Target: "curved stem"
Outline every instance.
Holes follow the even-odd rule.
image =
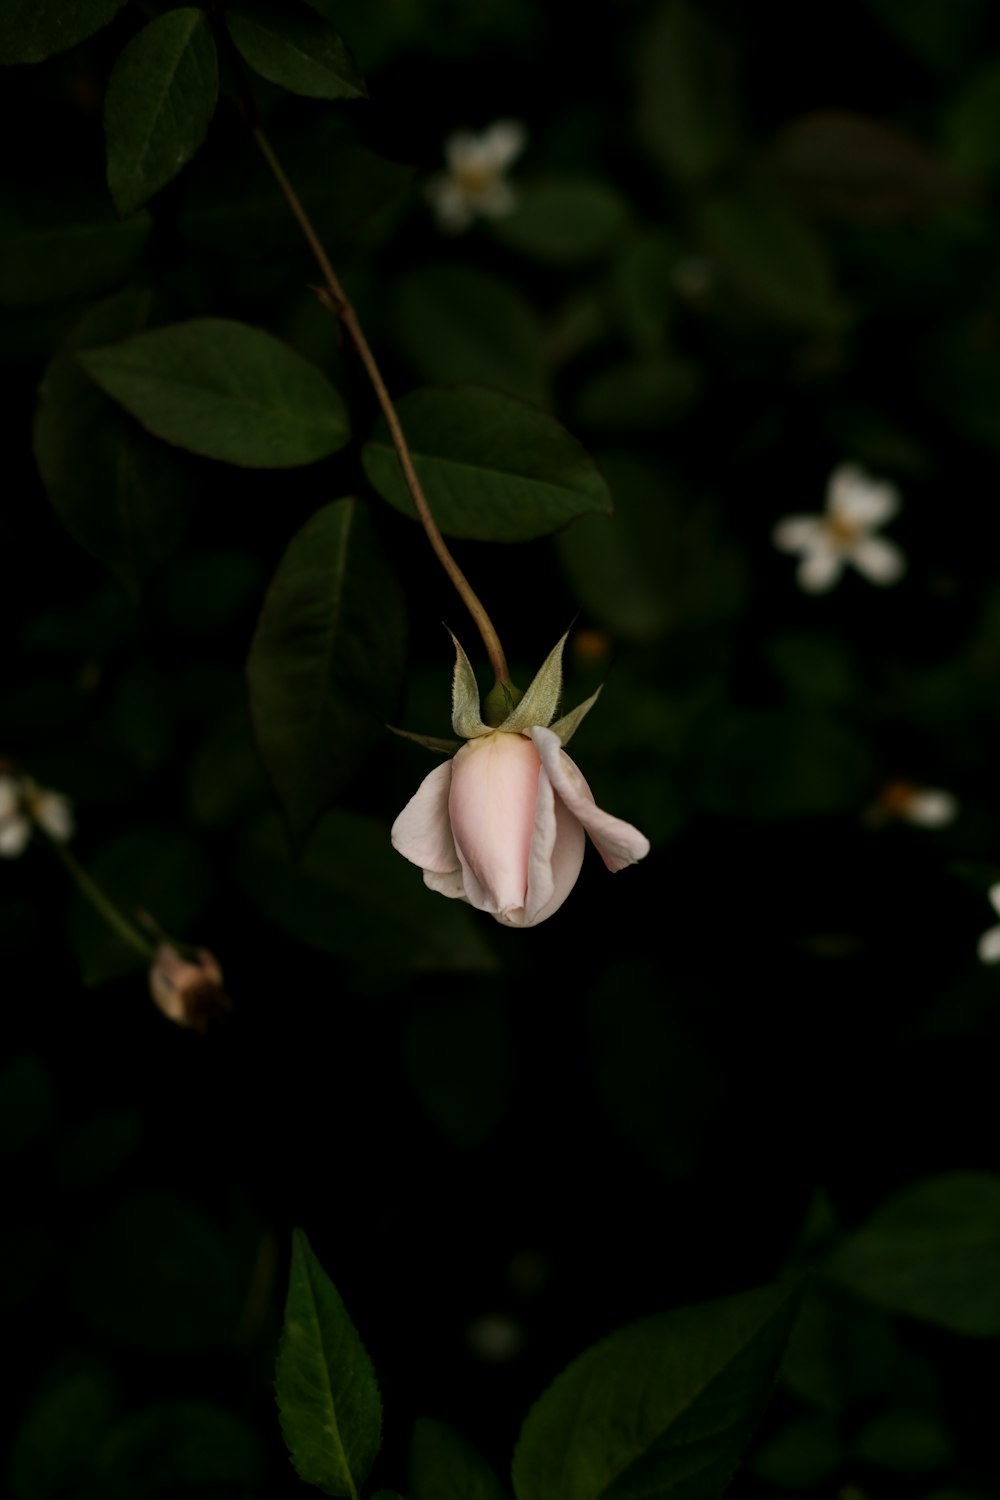
[[[80,892],[126,945],[149,963],[155,956],[155,948],[124,915],[96,883],[66,846],[56,839],[49,837],[49,844],[68,871]]]
[[[479,631],[497,681],[509,684],[511,680],[503,650],[488,613],[450,551],[434,519],[419,479],[393,402],[356,313],[300,200],[259,123],[250,120],[250,129],[289,207],[300,227],[322,274],[324,284],[318,291],[321,301],[338,317],[349,336],[366,371],[385,419],[405,480],[419,519],[435,554],[465,604]]]

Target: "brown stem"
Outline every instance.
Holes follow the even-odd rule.
[[[511,680],[503,650],[488,613],[450,551],[434,519],[419,479],[393,402],[354,309],[300,200],[259,124],[251,123],[252,133],[290,209],[299,225],[323,276],[323,286],[318,292],[320,299],[340,320],[347,332],[366,371],[387,424],[405,481],[421,523],[435,554],[469,611],[479,631],[497,681],[509,684]]]

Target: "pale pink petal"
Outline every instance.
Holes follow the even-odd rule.
[[[869,581],[881,585],[890,585],[901,578],[906,568],[906,561],[900,549],[892,542],[882,537],[867,536],[860,539],[851,550],[850,558],[854,565]]]
[[[977,949],[979,959],[985,963],[994,963],[1000,961],[1000,924],[989,929],[982,934],[978,942]]]
[[[958,813],[958,802],[954,794],[946,790],[926,788],[913,792],[901,814],[906,821],[919,827],[938,828],[946,826],[955,820]]]
[[[452,871],[444,874],[428,870],[424,871],[424,883],[432,891],[452,899],[459,899],[468,901],[464,886],[462,871],[459,867]]]
[[[528,889],[523,926],[533,926],[548,918],[561,906],[575,885],[582,867],[586,840],[583,826],[560,798],[555,795],[551,782],[543,767],[539,779],[534,831],[529,859]]]
[[[0,857],[11,858],[19,856],[23,851],[29,841],[31,830],[29,820],[19,815],[0,820]]]
[[[431,771],[394,822],[391,832],[392,846],[406,858],[424,870],[443,875],[449,874],[458,868],[459,862],[449,822],[448,802],[454,761],[448,760]]]
[[[825,534],[825,526],[822,518],[817,516],[793,515],[785,518],[775,525],[772,532],[772,543],[780,550],[788,552],[810,551]]]
[[[900,507],[900,498],[896,487],[886,482],[874,480],[856,465],[844,464],[835,469],[828,482],[827,501],[829,511],[842,521],[850,525],[868,528],[881,524],[896,514]]]
[[[496,732],[468,741],[452,759],[452,779],[448,805],[454,841],[463,872],[466,893],[471,903],[494,915],[508,917],[526,906],[529,856],[534,828],[540,764],[534,745],[520,735]]]
[[[545,772],[556,794],[591,837],[608,868],[614,872],[645,857],[650,848],[648,839],[631,825],[599,809],[585,779],[577,766],[562,748],[557,735],[545,727],[535,726],[530,729],[531,738],[537,749]]]
[[[836,550],[827,546],[807,553],[801,561],[796,571],[796,581],[803,591],[816,594],[828,591],[839,580],[843,567],[842,558]]]

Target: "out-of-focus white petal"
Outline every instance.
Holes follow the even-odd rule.
[[[485,911],[521,926],[527,893],[529,856],[534,829],[540,766],[539,755],[532,743],[519,735],[497,732],[467,742],[452,760],[452,778],[448,804],[452,835],[462,870],[467,898]]]
[[[842,556],[831,546],[817,546],[803,557],[796,571],[796,581],[803,591],[816,594],[826,592],[839,580],[843,567]]]
[[[990,887],[987,894],[990,902],[999,915],[1000,913],[1000,882],[996,882]]]
[[[862,536],[850,551],[850,559],[859,572],[871,582],[885,586],[897,582],[906,571],[906,561],[902,552],[893,542],[878,536]]]
[[[453,761],[449,760],[436,767],[428,775],[394,822],[391,832],[392,846],[406,858],[424,870],[443,875],[451,874],[458,868],[459,862],[449,822],[448,800],[452,776]]]
[[[474,215],[467,198],[457,183],[449,175],[441,174],[431,179],[426,186],[426,196],[434,211],[438,227],[446,232],[459,233],[469,228],[473,221]]]
[[[498,172],[504,172],[524,150],[528,135],[526,128],[522,123],[511,119],[504,119],[496,122],[483,131],[480,140],[486,158],[491,166]]]
[[[978,940],[977,951],[979,959],[985,963],[994,963],[1000,961],[1000,924],[985,931]]]
[[[468,901],[468,897],[465,890],[462,871],[460,866],[453,871],[442,874],[434,871],[424,870],[424,884],[431,890],[446,897]]]
[[[512,187],[504,181],[498,180],[491,183],[476,200],[476,206],[480,214],[488,218],[496,219],[508,216],[516,206],[517,196]]]
[[[0,775],[0,821],[4,820],[17,814],[20,806],[20,790],[18,781],[13,777],[6,775]]]
[[[901,813],[906,822],[927,828],[938,828],[946,826],[955,820],[958,812],[958,799],[950,792],[943,789],[922,788],[914,792],[907,802]]]
[[[50,837],[59,842],[67,842],[76,830],[71,805],[67,798],[58,793],[50,791],[43,791],[34,795],[31,800],[31,813],[34,819]]]
[[[29,821],[18,813],[0,820],[0,857],[9,858],[17,857],[22,853],[30,838],[31,828]]]
[[[843,464],[833,471],[828,482],[827,503],[829,511],[838,519],[847,524],[867,528],[882,524],[896,514],[901,506],[897,488],[888,482],[874,480],[857,465]]]
[[[608,868],[614,872],[645,857],[650,848],[648,839],[636,828],[598,808],[583,774],[563,749],[557,735],[551,730],[542,726],[533,726],[529,732],[541,758],[543,767],[557,795],[590,836]]]
[[[443,146],[444,159],[450,171],[454,173],[479,169],[483,164],[483,155],[479,138],[473,131],[462,129],[454,132],[445,139]]]
[[[772,532],[773,543],[780,550],[794,553],[813,549],[825,536],[825,530],[822,518],[817,516],[794,515],[785,518],[776,524]]]
[[[555,912],[567,897],[578,879],[582,865],[586,840],[583,827],[561,799],[555,795],[552,785],[543,767],[539,777],[534,829],[529,857],[528,889],[522,926],[534,926]]]

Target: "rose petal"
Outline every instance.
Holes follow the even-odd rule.
[[[394,822],[391,832],[392,846],[406,858],[424,870],[443,875],[451,874],[459,867],[459,861],[449,821],[448,801],[454,761],[449,760],[436,767],[428,775]]]
[[[528,889],[522,926],[533,926],[548,918],[561,906],[575,885],[582,867],[586,840],[583,826],[560,798],[556,796],[551,782],[543,767],[539,779],[534,831],[529,858]]]
[[[443,874],[425,869],[423,878],[425,885],[432,891],[452,899],[469,900],[464,887],[462,870],[460,866],[453,871]]]
[[[454,756],[448,806],[454,843],[465,879],[465,890],[472,904],[495,915],[506,915],[524,908],[526,900],[529,856],[534,828],[540,765],[538,754],[531,742],[518,735],[496,732],[470,741]]]
[[[636,828],[598,808],[588,785],[580,770],[562,748],[557,734],[541,726],[534,726],[530,731],[531,738],[539,753],[545,773],[551,782],[555,793],[591,837],[608,869],[616,871],[646,856],[650,848],[648,839]]]

